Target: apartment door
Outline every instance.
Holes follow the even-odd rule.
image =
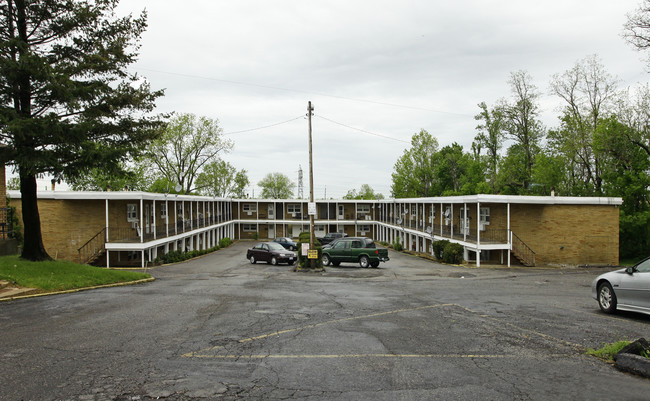
[[[151,222],[150,215],[150,206],[151,205],[147,204],[145,206],[145,232],[146,234],[150,234],[150,226]]]
[[[343,220],[344,218],[344,205],[338,205],[338,218],[339,220]]]
[[[464,234],[469,234],[469,216],[468,209],[463,207],[460,211],[460,233],[466,235]]]
[[[269,203],[271,204],[268,204],[268,218],[271,219],[275,219],[275,214],[274,212],[275,208],[273,203]],[[273,238],[273,236],[269,236],[272,238]]]

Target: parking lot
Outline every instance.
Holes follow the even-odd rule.
[[[244,257],[250,242],[239,242],[228,248],[181,264],[158,267],[148,271],[157,278],[153,283],[0,303],[2,350],[0,354],[0,400],[211,400],[215,399],[404,400],[454,399],[539,400],[648,399],[650,381],[624,373],[584,353],[586,348],[597,348],[606,342],[650,336],[650,317],[629,313],[610,316],[600,312],[590,293],[590,282],[605,269],[470,267],[440,265],[425,259],[390,251],[390,261],[373,270],[349,264],[320,273],[294,273],[287,265],[250,264]]]

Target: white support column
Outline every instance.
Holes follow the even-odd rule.
[[[156,206],[155,208],[156,203],[155,198],[152,203],[152,209],[153,217],[152,221],[153,227],[152,226],[153,231],[153,235],[154,241],[157,237],[156,228]]]
[[[468,224],[469,219],[467,214],[468,210],[467,205],[465,202],[463,205],[462,228],[463,226],[463,240],[466,242],[467,233],[469,229]]]
[[[144,268],[145,266],[145,254],[144,256],[145,251],[143,249],[141,252],[141,267]]]
[[[109,232],[109,206],[108,197],[105,202],[105,219],[106,225],[105,238],[105,242],[109,242],[109,237],[110,239]],[[108,251],[107,254],[108,256]]]
[[[106,252],[107,268],[110,268],[110,251],[107,250]]]
[[[477,219],[476,217],[477,223],[477,250],[476,254],[477,262],[477,267],[480,267],[480,257],[481,253],[480,246],[480,202],[477,202],[477,211],[476,209],[477,215]]]
[[[144,227],[143,223],[144,221],[143,212],[144,214],[143,207],[143,200],[141,197],[140,202],[140,219],[139,223],[140,227],[140,242],[143,243]],[[144,263],[144,255],[143,257],[143,265]]]
[[[508,203],[507,206],[507,235],[508,249],[507,262],[507,266],[510,267],[511,265],[511,261],[512,239],[512,234],[510,228],[510,203]]]

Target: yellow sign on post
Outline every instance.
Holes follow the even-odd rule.
[[[309,260],[310,259],[318,259],[318,250],[308,250],[307,255]]]

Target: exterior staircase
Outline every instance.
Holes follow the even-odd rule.
[[[535,252],[522,240],[515,234],[511,230],[511,241],[512,245],[511,254],[525,266],[532,267],[536,266],[535,257]]]
[[[106,228],[104,227],[96,234],[83,245],[78,249],[79,259],[78,258],[79,263],[84,264],[91,264],[105,254],[106,250],[105,246],[106,232]]]

